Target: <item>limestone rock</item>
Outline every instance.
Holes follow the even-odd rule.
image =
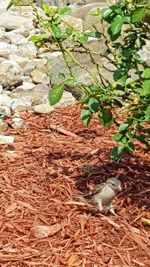
[[[34,60],[29,60],[25,66],[24,66],[23,70],[23,74],[26,75],[30,75],[31,73],[35,68],[37,64],[36,63]]]
[[[15,138],[12,136],[10,136],[0,135],[0,145],[8,144],[12,144],[13,143]]]
[[[48,76],[44,73],[43,73],[39,70],[38,69],[34,69],[31,73],[32,80],[33,82],[38,84],[39,83],[45,84],[49,84],[50,80]]]
[[[1,83],[4,87],[7,86],[15,84],[20,80],[19,77],[20,79],[22,69],[20,67],[15,61],[7,60],[3,61],[0,65],[0,79]]]
[[[68,27],[68,25],[72,27],[75,31],[82,31],[83,29],[83,23],[82,19],[78,18],[77,18],[74,16],[64,15],[66,16],[63,16],[62,30],[63,29],[64,29]]]
[[[14,101],[11,108],[12,108],[13,111],[21,111],[30,110],[32,105],[31,101],[27,100],[19,99],[14,99]]]
[[[29,26],[27,27],[33,28],[31,19],[24,17],[20,15],[13,14],[8,12],[3,12],[5,13],[0,14],[0,27],[4,27],[5,29],[11,31],[9,30],[14,30],[18,28],[23,26],[25,27]]]
[[[28,127],[28,123],[23,120],[22,118],[15,117],[13,118],[12,119],[13,123],[11,125],[14,129],[21,128],[27,128]]]
[[[15,53],[16,53],[17,49],[17,46],[12,44],[9,44],[4,42],[0,42],[0,56],[4,57],[8,57],[10,54]]]
[[[34,113],[44,114],[48,114],[54,111],[55,109],[52,105],[51,107],[49,103],[44,103],[46,104],[41,104],[33,106],[33,109]]]
[[[0,106],[0,117],[2,118],[7,117],[11,117],[11,111],[9,107],[7,106]]]
[[[32,42],[28,42],[30,43],[24,44],[19,45],[17,51],[16,50],[15,55],[21,56],[22,57],[26,57],[30,59],[36,58],[37,50],[35,46]]]
[[[26,57],[24,57],[18,56],[14,54],[10,54],[8,57],[8,59],[16,62],[22,69],[27,65],[30,60]]]
[[[0,29],[0,41],[5,42],[6,42],[5,30],[2,26]]]
[[[26,90],[16,89],[11,92],[11,97],[18,100],[19,102],[19,100],[23,102],[25,102],[24,101],[28,103],[28,106],[34,105],[37,105],[42,103],[46,103],[48,101],[48,97],[49,87],[45,84],[39,84],[30,90]]]
[[[64,91],[63,95],[59,103],[55,105],[56,107],[59,106],[65,106],[70,105],[75,103],[76,101],[72,94],[69,92]]]
[[[9,107],[10,108],[13,102],[13,101],[10,96],[3,94],[1,94],[0,97],[0,107],[3,106]]]
[[[35,84],[28,82],[23,82],[22,85],[19,86],[15,89],[26,90],[30,90],[35,87]]]
[[[5,33],[6,38],[11,42],[9,43],[18,45],[22,44],[27,44],[28,42],[26,38],[20,34],[18,33],[16,33],[12,31],[8,32]]]
[[[11,31],[11,32],[22,35],[22,36],[26,38],[27,37],[28,37],[31,31],[30,27],[20,26],[22,27],[20,27],[16,29]]]
[[[1,84],[0,86],[0,94],[2,94],[3,90],[3,86]]]
[[[0,119],[0,133],[5,133],[3,132],[7,131],[8,127],[7,123],[2,120],[4,119]]]

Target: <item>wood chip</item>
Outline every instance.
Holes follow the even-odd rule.
[[[13,203],[5,209],[5,213],[7,214],[12,212],[13,211],[17,208],[17,203],[15,202]]]

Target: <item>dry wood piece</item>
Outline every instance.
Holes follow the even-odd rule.
[[[139,143],[135,156],[126,155],[118,162],[110,162],[109,155],[114,143],[110,136],[116,132],[116,128],[106,129],[100,125],[94,117],[88,129],[83,126],[79,117],[81,109],[77,106],[57,108],[53,115],[36,115],[26,112],[22,113],[22,117],[30,126],[26,129],[8,129],[8,135],[16,137],[13,148],[16,156],[7,155],[7,151],[12,149],[7,145],[0,146],[0,267],[75,267],[149,267],[150,256],[149,225],[143,223],[150,220],[149,212],[142,207],[149,205],[150,193],[147,189],[149,187],[150,155],[145,153]],[[92,188],[97,184],[118,175],[124,189],[115,199],[115,204],[117,216],[108,215],[108,217],[103,215],[92,205],[79,201],[72,200],[70,196],[75,194],[84,193],[88,188]],[[85,166],[92,166],[89,173],[85,170]],[[56,125],[64,125],[56,130],[52,129]],[[48,134],[42,129],[48,129]]]

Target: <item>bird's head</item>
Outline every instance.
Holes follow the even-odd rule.
[[[120,180],[119,180],[116,178],[109,178],[107,181],[107,186],[108,184],[110,188],[116,192],[122,191],[121,183]]]

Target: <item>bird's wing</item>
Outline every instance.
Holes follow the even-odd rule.
[[[100,193],[103,188],[104,188],[105,184],[106,183],[102,183],[102,184],[97,185],[95,188],[87,193],[84,194],[83,197],[88,198],[90,198],[99,193]]]

